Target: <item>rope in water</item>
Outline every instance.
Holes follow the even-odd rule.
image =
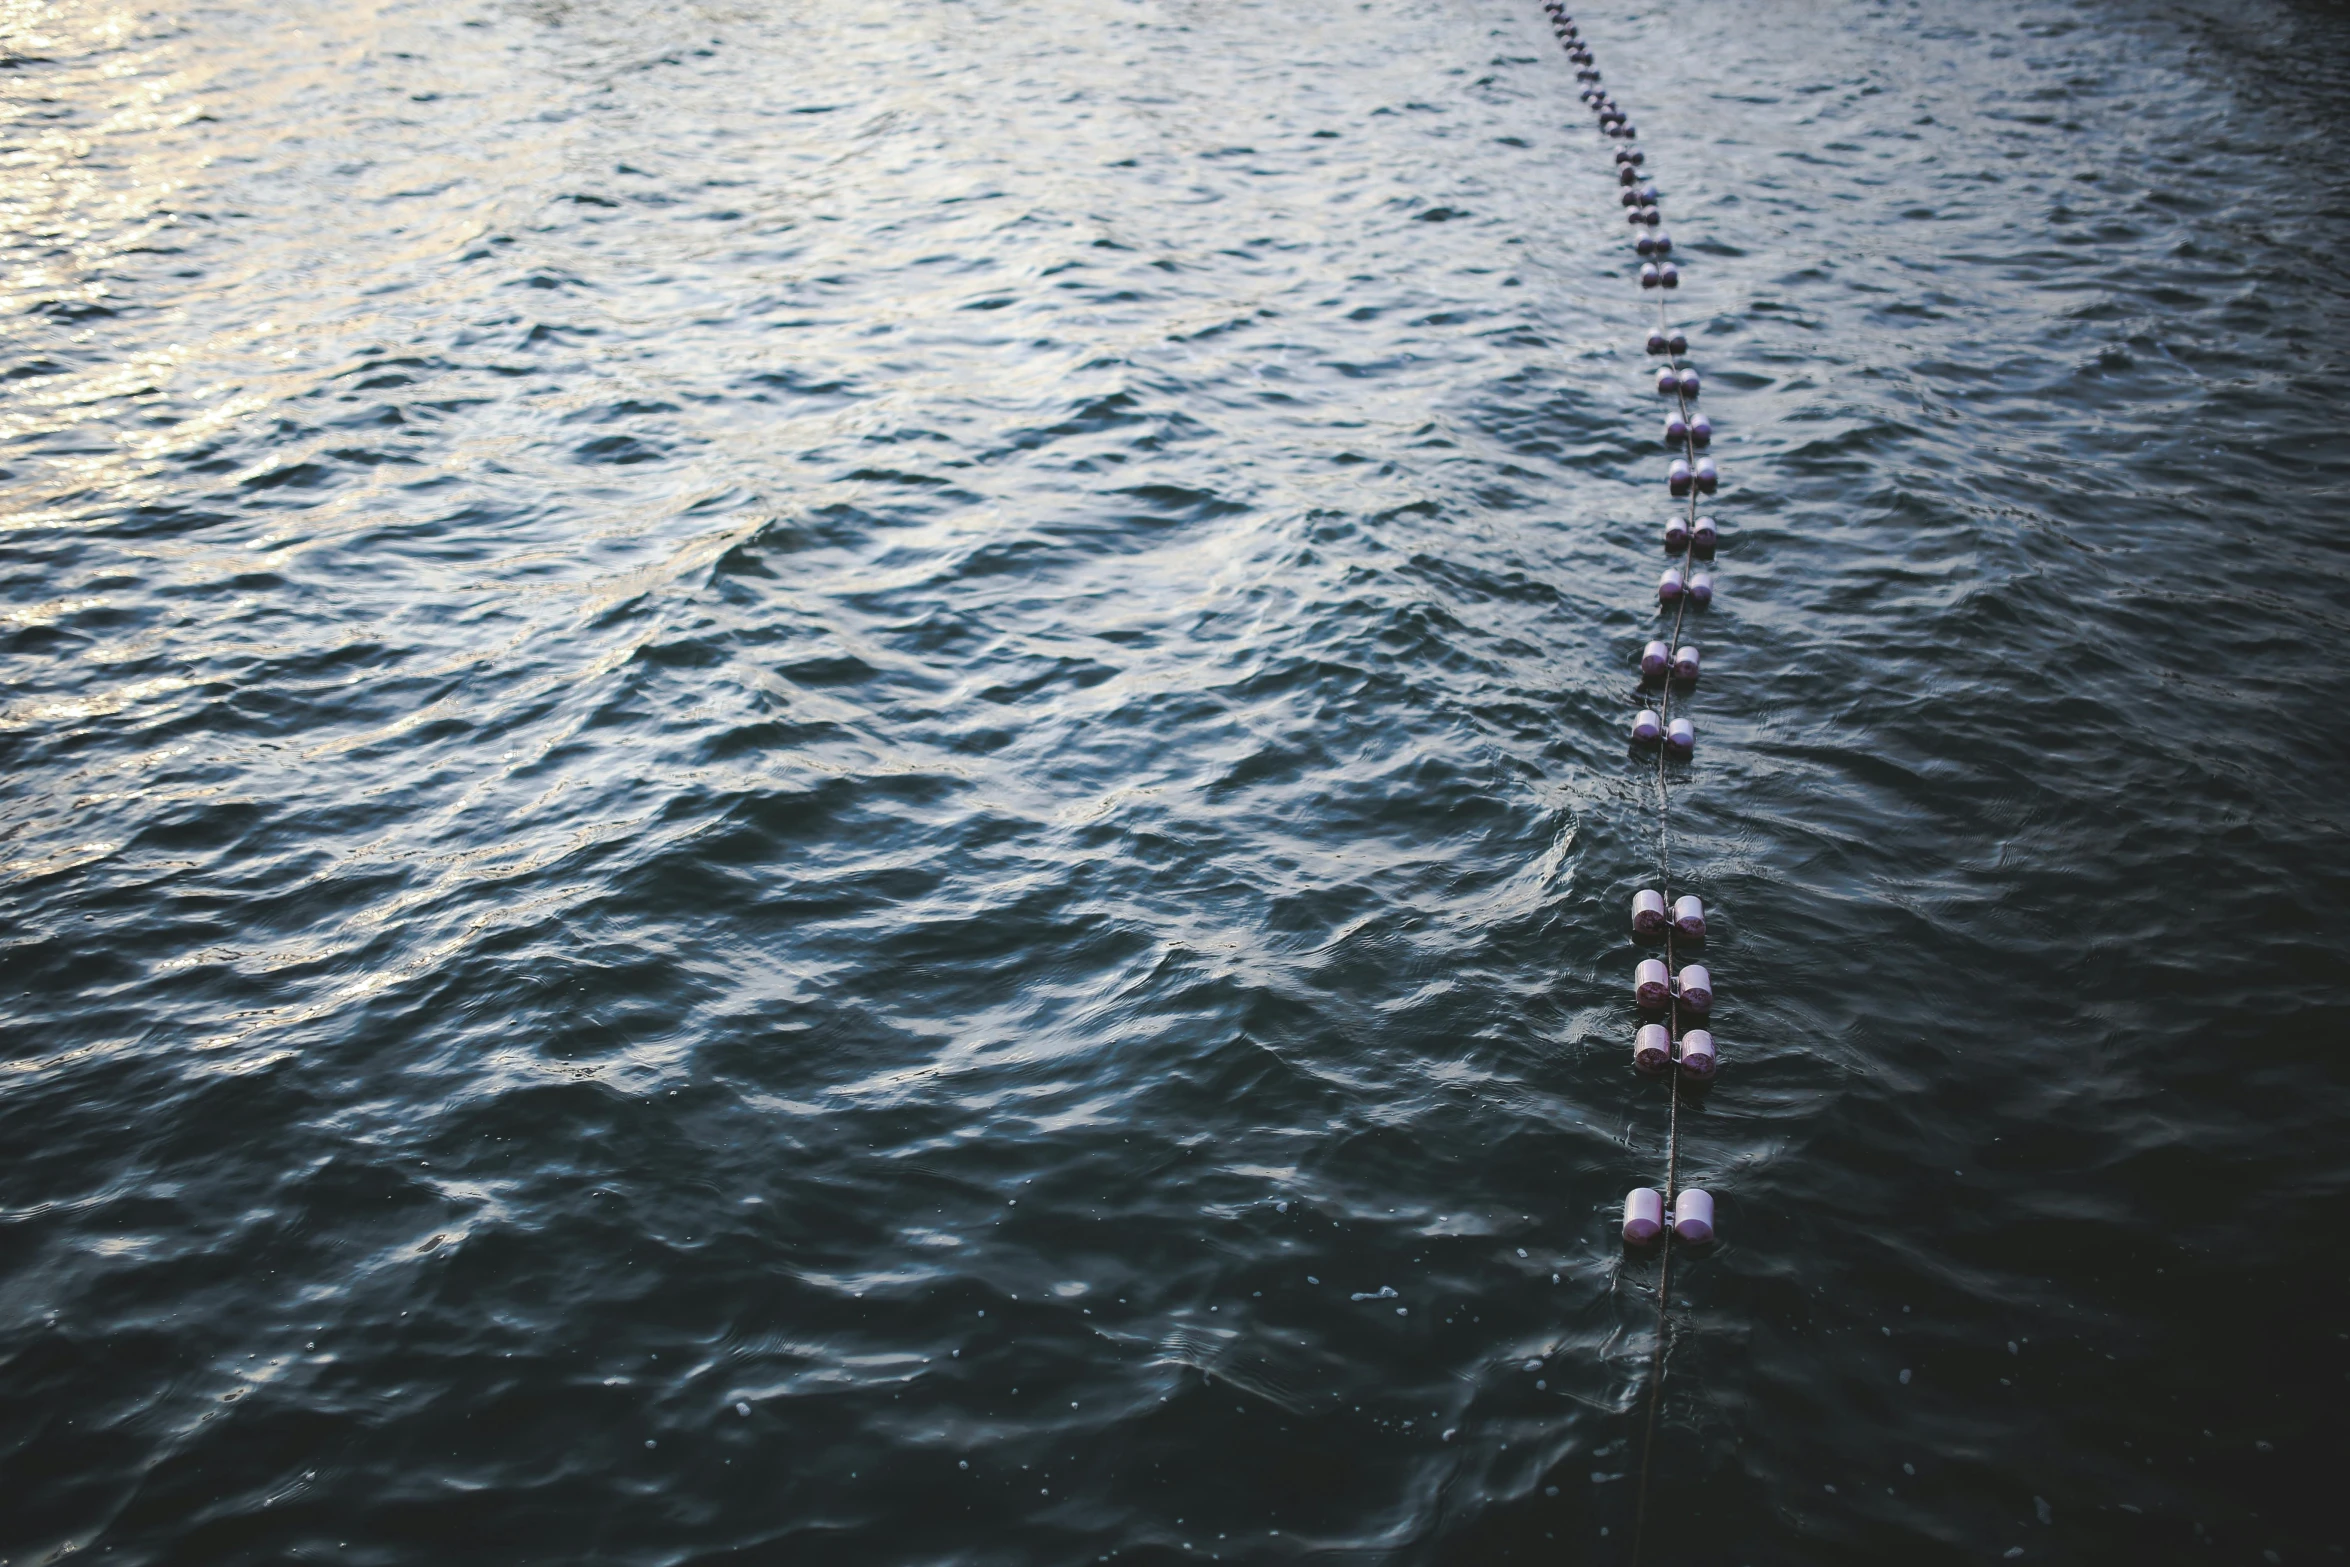
[[[1695,677],[1695,653],[1680,642],[1691,604],[1711,601],[1711,579],[1697,564],[1712,555],[1714,529],[1699,513],[1699,496],[1713,492],[1718,482],[1712,462],[1698,455],[1711,441],[1710,423],[1695,412],[1699,378],[1683,363],[1687,343],[1672,325],[1669,301],[1678,285],[1678,269],[1668,260],[1672,242],[1661,230],[1660,196],[1640,172],[1645,156],[1632,145],[1637,134],[1619,105],[1601,88],[1596,62],[1561,0],[1543,0],[1555,33],[1577,66],[1585,98],[1605,135],[1615,142],[1619,180],[1642,262],[1640,283],[1657,294],[1658,326],[1648,341],[1651,354],[1664,356],[1657,389],[1674,399],[1665,438],[1680,449],[1667,482],[1673,496],[1687,500],[1684,522],[1665,536],[1679,558],[1659,587],[1672,609],[1671,633],[1664,646],[1665,678],[1654,713],[1644,709],[1634,724],[1634,738],[1661,740],[1656,756],[1658,869],[1662,898],[1673,908],[1670,757],[1694,750],[1694,726],[1674,722],[1676,680],[1686,650],[1690,679]],[[1644,1548],[1650,1482],[1667,1360],[1675,1214],[1679,1195],[1679,1113],[1686,1046],[1682,1041],[1683,987],[1673,980],[1664,993],[1669,1094],[1655,1327],[1638,1479],[1631,1559],[1636,1567]],[[1663,921],[1665,972],[1677,974],[1677,917]],[[1655,643],[1643,652],[1643,675],[1654,675]],[[1710,994],[1695,1010],[1710,1006]]]

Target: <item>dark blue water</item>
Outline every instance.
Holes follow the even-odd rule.
[[[380,0],[258,8],[64,0],[2,9],[0,924],[0,1559],[10,1563],[1624,1562],[1655,1323],[1655,1268],[1614,1236],[1623,1190],[1662,1175],[1665,1090],[1629,1071],[1627,900],[1655,866],[1655,779],[1623,746],[1665,511],[1641,299],[1605,153],[1532,0],[907,0],[627,6],[594,0]],[[1724,1244],[1676,1263],[1647,1559],[1669,1563],[2296,1562],[2340,1559],[2350,1107],[2346,745],[2350,16],[2318,3],[1679,1],[1578,11],[1666,191],[1723,484],[1725,543],[1674,853],[1712,909],[1721,1080],[1682,1104],[1682,1176],[1719,1195]]]

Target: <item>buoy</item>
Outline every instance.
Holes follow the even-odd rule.
[[[1688,345],[1686,337],[1680,331],[1674,331],[1669,336],[1667,340],[1668,350],[1676,356],[1685,353]]]
[[[1700,671],[1699,649],[1694,645],[1686,645],[1675,651],[1671,661],[1671,672],[1675,679],[1686,684],[1693,683],[1698,679]]]
[[[1713,998],[1710,976],[1705,966],[1691,963],[1683,968],[1679,977],[1679,999],[1693,1011],[1704,1013],[1709,1011]]]
[[[1709,1243],[1715,1239],[1714,1203],[1710,1193],[1698,1188],[1686,1188],[1679,1193],[1675,1205],[1674,1231],[1677,1238],[1690,1244],[1701,1245]],[[1630,1225],[1628,1205],[1627,1234]]]
[[[1657,394],[1663,397],[1672,397],[1677,395],[1678,381],[1678,372],[1669,365],[1658,370],[1655,383]]]
[[[1677,373],[1676,378],[1678,395],[1684,400],[1694,401],[1700,396],[1701,382],[1700,377],[1694,369],[1682,368]]]
[[[1709,458],[1698,458],[1693,471],[1694,486],[1700,493],[1711,494],[1717,490],[1719,477],[1717,467],[1713,460]]]
[[[1668,472],[1668,490],[1673,497],[1685,497],[1690,493],[1692,486],[1692,473],[1689,463],[1684,459],[1677,458],[1671,462]]]
[[[1659,287],[1661,282],[1661,274],[1657,265],[1653,263],[1646,263],[1641,266],[1639,273],[1640,286],[1646,289]]]
[[[1627,208],[1635,208],[1643,204],[1639,192],[1631,187],[1632,179],[1628,178],[1623,182],[1626,187],[1621,194],[1621,205]],[[1633,171],[1626,169],[1627,176],[1633,176]]]
[[[1667,567],[1660,578],[1657,591],[1660,602],[1668,605],[1674,603],[1681,597],[1685,586],[1680,566]]]
[[[1652,355],[1659,356],[1667,354],[1669,350],[1669,340],[1665,333],[1659,330],[1650,332],[1647,339],[1647,352]]]
[[[1635,715],[1631,729],[1631,739],[1638,744],[1652,744],[1657,742],[1662,732],[1661,720],[1653,710],[1642,709]]]
[[[1718,542],[1718,535],[1713,519],[1701,516],[1690,529],[1690,543],[1697,557],[1701,559],[1709,559],[1715,554]]]
[[[1653,205],[1640,208],[1635,220],[1653,229],[1661,222],[1661,210]],[[1654,237],[1651,235],[1651,243],[1654,244]]]
[[[1687,521],[1677,517],[1666,522],[1663,535],[1664,547],[1669,554],[1681,554],[1689,544],[1691,535]]]
[[[1689,426],[1677,412],[1668,416],[1664,426],[1663,439],[1666,444],[1677,447],[1684,444],[1689,434]]]
[[[1679,277],[1676,267],[1669,262],[1659,265],[1658,274],[1658,285],[1668,289],[1677,288]]]
[[[1636,1069],[1646,1072],[1662,1071],[1672,1063],[1671,1037],[1664,1025],[1652,1023],[1642,1026],[1636,1031],[1633,1050]]]
[[[1670,235],[1660,229],[1652,235],[1652,250],[1659,255],[1665,255],[1670,253],[1673,247]],[[1652,217],[1649,221],[1654,222],[1659,220]]]
[[[1680,1065],[1685,1075],[1697,1079],[1711,1078],[1716,1069],[1716,1055],[1713,1037],[1708,1030],[1694,1029],[1684,1033],[1681,1040]]]
[[[1709,572],[1698,571],[1691,574],[1686,583],[1686,589],[1692,602],[1701,606],[1709,604],[1713,595],[1713,580]]]
[[[1682,895],[1674,901],[1672,916],[1674,926],[1683,935],[1693,939],[1702,939],[1706,934],[1706,920],[1702,900],[1694,895]],[[1695,649],[1684,649],[1686,653],[1694,666]]]
[[[1645,256],[1655,254],[1655,249],[1652,238],[1644,228],[1636,234],[1635,245],[1636,253]],[[1637,222],[1637,214],[1628,215],[1628,221]]]
[[[1663,1201],[1661,1193],[1652,1188],[1636,1187],[1628,1193],[1625,1201],[1622,1234],[1627,1243],[1642,1245],[1653,1243],[1663,1230]]]
[[[1640,659],[1640,669],[1644,679],[1652,680],[1663,677],[1670,663],[1670,651],[1666,642],[1659,640],[1651,640],[1644,646]]]
[[[1664,741],[1670,750],[1685,758],[1693,751],[1694,737],[1692,722],[1685,718],[1674,718],[1669,724]]]
[[[1637,936],[1652,937],[1662,935],[1667,928],[1668,918],[1666,904],[1662,893],[1654,889],[1644,889],[1636,892],[1632,906],[1632,929]]]
[[[1667,1005],[1671,995],[1668,969],[1660,959],[1643,959],[1637,966],[1635,974],[1635,1004],[1646,1010],[1661,1010]]]
[[[1710,444],[1712,429],[1709,418],[1703,414],[1697,414],[1689,422],[1689,432],[1691,441],[1699,448],[1703,448]]]

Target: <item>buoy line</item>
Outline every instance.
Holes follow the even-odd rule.
[[[1675,558],[1658,582],[1659,607],[1672,615],[1668,637],[1645,644],[1639,666],[1642,689],[1658,688],[1653,708],[1644,701],[1631,724],[1635,747],[1655,747],[1658,885],[1635,894],[1631,921],[1636,939],[1662,939],[1664,957],[1642,959],[1635,968],[1633,1000],[1641,1014],[1664,1019],[1635,1026],[1634,1068],[1669,1076],[1663,1189],[1635,1186],[1625,1199],[1622,1232],[1627,1245],[1659,1248],[1656,1317],[1638,1480],[1631,1558],[1636,1567],[1643,1551],[1651,1474],[1666,1366],[1674,1240],[1699,1247],[1715,1240],[1712,1193],[1679,1184],[1679,1113],[1683,1080],[1710,1081],[1718,1064],[1715,1040],[1703,1026],[1682,1030],[1684,1011],[1703,1023],[1713,1004],[1712,978],[1702,963],[1677,967],[1681,943],[1703,943],[1707,919],[1699,897],[1674,893],[1671,835],[1671,763],[1694,755],[1694,723],[1673,711],[1693,690],[1700,672],[1699,649],[1681,640],[1691,611],[1711,604],[1714,588],[1710,568],[1719,538],[1715,523],[1699,513],[1700,498],[1715,493],[1720,479],[1714,461],[1704,454],[1712,439],[1711,421],[1697,410],[1701,378],[1686,362],[1687,340],[1673,325],[1669,303],[1680,283],[1671,238],[1662,228],[1661,201],[1627,115],[1602,86],[1596,60],[1561,0],[1543,0],[1552,28],[1576,66],[1582,98],[1611,142],[1627,221],[1632,225],[1641,289],[1657,296],[1657,327],[1647,336],[1647,352],[1662,361],[1654,379],[1658,395],[1671,399],[1664,442],[1677,452],[1667,471],[1667,492],[1686,506],[1664,528],[1664,549]]]

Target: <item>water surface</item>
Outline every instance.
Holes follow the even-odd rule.
[[[0,764],[0,1558],[126,1562],[1624,1562],[1656,1281],[1612,1236],[1622,1191],[1662,1170],[1663,1089],[1628,1072],[1626,903],[1655,860],[1654,783],[1622,746],[1665,514],[1645,328],[1606,158],[1532,0],[1034,0],[13,4],[5,18]],[[1665,188],[1722,467],[1725,546],[1674,853],[1713,908],[1722,1080],[1683,1106],[1683,1173],[1719,1193],[1725,1244],[1677,1271],[1648,1559],[1695,1564],[2327,1560],[2343,1530],[2306,1478],[2343,1450],[2345,1147],[2345,665],[2350,22],[2317,4],[1667,2],[1579,12]]]

